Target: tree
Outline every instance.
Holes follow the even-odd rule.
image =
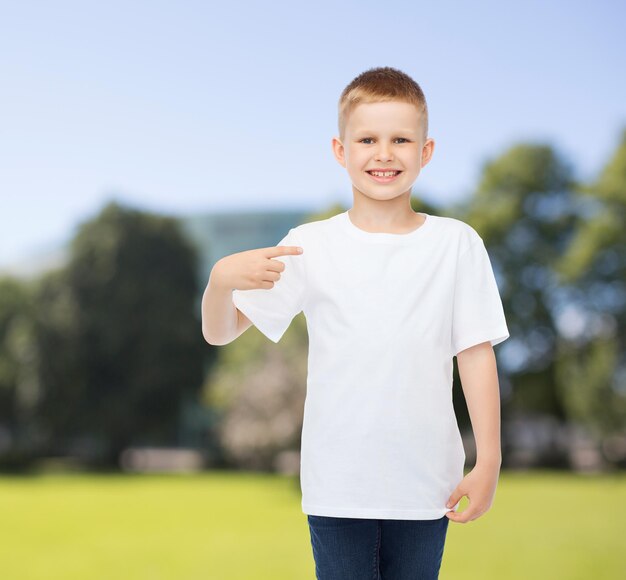
[[[600,440],[621,435],[621,451],[612,453],[610,444],[602,446],[609,461],[626,461],[626,210],[626,129],[624,129],[615,152],[593,183],[580,185],[577,189],[581,211],[577,222],[576,235],[558,265],[558,271],[567,301],[558,314],[563,337],[559,355],[559,392],[570,418],[587,427],[593,436]]]
[[[461,218],[476,228],[483,238],[491,259],[500,289],[511,337],[500,349],[502,355],[515,348],[516,358],[499,357],[502,371],[511,377],[512,390],[504,389],[505,410],[522,410],[543,412],[563,417],[564,413],[557,395],[554,362],[558,339],[552,308],[559,290],[555,268],[567,248],[575,227],[574,181],[572,168],[550,146],[539,144],[521,144],[513,147],[497,158],[484,164],[482,176],[475,194],[458,211]]]
[[[177,441],[182,401],[196,395],[202,384],[204,343],[199,336],[201,325],[195,304],[199,292],[195,249],[184,237],[176,220],[122,207],[114,202],[108,204],[96,218],[81,225],[70,247],[70,258],[66,269],[42,282],[39,298],[42,306],[38,323],[40,380],[43,390],[40,408],[42,421],[52,439],[69,441],[83,436],[101,445],[101,461],[108,465],[117,465],[120,452],[131,444],[171,444]]]
[[[0,358],[0,454],[3,465],[13,467],[26,464],[35,452],[38,445],[38,434],[34,413],[39,393],[39,387],[34,370],[36,361],[33,346],[33,321],[34,315],[33,286],[16,278],[7,276],[0,279]]]

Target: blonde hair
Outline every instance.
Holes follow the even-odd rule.
[[[405,73],[395,68],[389,67],[378,67],[369,69],[355,77],[346,87],[341,94],[338,104],[338,126],[341,140],[343,141],[348,117],[357,105],[364,103],[371,103],[391,101],[399,101],[414,104],[421,115],[424,141],[428,134],[428,109],[424,94],[418,83]]]

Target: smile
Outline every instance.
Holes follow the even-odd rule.
[[[380,183],[388,183],[393,181],[403,172],[401,171],[371,172],[367,171],[367,173],[376,181]]]

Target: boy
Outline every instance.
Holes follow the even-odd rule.
[[[295,315],[304,310],[309,334],[309,357],[301,452],[302,511],[307,515],[318,579],[438,578],[449,519],[463,524],[480,516],[492,506],[501,462],[500,447],[499,387],[493,346],[509,337],[499,292],[482,238],[471,226],[457,219],[413,212],[410,204],[411,186],[433,155],[434,141],[428,135],[427,105],[420,86],[406,74],[389,66],[367,70],[345,87],[339,102],[339,136],[332,139],[333,154],[351,177],[354,207],[335,216],[295,227],[274,247],[246,251],[222,258],[214,267],[203,300],[203,335],[210,344],[228,344],[253,324],[274,342],[278,342]],[[477,465],[463,477],[465,455],[452,404],[453,355],[457,362],[477,444]],[[463,513],[454,511],[465,494],[471,501]]]

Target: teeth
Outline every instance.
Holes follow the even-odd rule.
[[[399,172],[394,171],[386,172],[378,172],[372,171],[371,174],[376,176],[383,177],[388,177],[396,175]]]

